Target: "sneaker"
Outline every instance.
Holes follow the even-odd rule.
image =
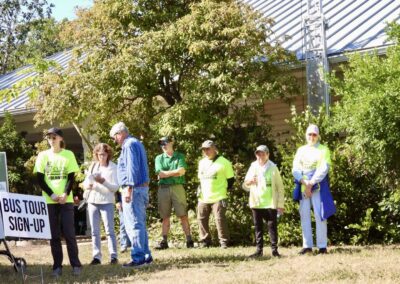
[[[168,249],[169,248],[168,243],[168,242],[163,240],[159,242],[159,243],[155,248],[155,249],[160,250]]]
[[[83,267],[73,267],[72,272],[74,276],[79,276],[81,274],[82,268]]]
[[[124,263],[122,266],[124,268],[138,268],[143,266],[147,264],[146,261],[140,262],[136,262],[132,261],[128,263]]]
[[[118,263],[118,259],[113,257],[114,258],[111,258],[110,264],[113,265]]]
[[[248,256],[248,258],[258,258],[263,256],[263,252],[259,250],[256,251],[256,252]]]
[[[327,254],[328,253],[326,248],[320,248],[319,247],[318,254]]]
[[[53,269],[52,274],[53,277],[60,277],[62,274],[62,268],[60,267]]]
[[[145,260],[146,265],[147,264],[151,264],[153,261],[153,260],[152,256],[150,256],[146,259]]]
[[[281,256],[278,251],[277,249],[273,250],[272,251],[272,256],[275,257],[281,257]]]
[[[123,247],[120,249],[120,253],[124,253],[127,252],[127,247]]]
[[[99,259],[95,258],[94,257],[90,264],[91,265],[97,265],[101,264],[101,261]]]
[[[186,247],[189,248],[193,248],[194,247],[194,243],[193,240],[190,240],[186,242]]]
[[[307,254],[312,253],[312,249],[310,248],[303,248],[299,253],[299,255],[303,255]]]
[[[220,247],[223,249],[227,249],[228,247],[227,243],[221,243]]]
[[[207,248],[211,247],[211,243],[206,241],[202,241],[199,243],[199,247],[202,248]]]

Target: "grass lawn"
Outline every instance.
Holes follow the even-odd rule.
[[[108,265],[109,258],[106,244],[103,242],[104,264],[96,266],[89,266],[91,259],[91,244],[82,242],[79,246],[81,260],[84,265],[82,273],[79,277],[72,276],[65,249],[63,276],[57,280],[51,277],[51,253],[48,245],[33,245],[25,247],[11,247],[12,253],[17,257],[24,257],[28,262],[27,274],[32,276],[41,274],[39,269],[43,268],[45,283],[131,283],[135,282],[162,283],[295,283],[400,283],[400,246],[379,246],[357,247],[350,246],[336,247],[329,247],[329,255],[319,255],[297,256],[298,248],[280,248],[281,258],[271,258],[269,247],[264,250],[265,256],[255,260],[250,260],[245,257],[255,251],[253,247],[234,247],[223,250],[219,248],[199,249],[183,249],[175,248],[162,251],[153,250],[154,264],[137,269],[126,269],[118,265]],[[0,255],[0,283],[22,283],[21,275],[14,272],[11,264],[6,257]],[[119,256],[120,264],[129,260],[129,254],[125,253]],[[40,283],[39,279],[28,277],[25,283]]]

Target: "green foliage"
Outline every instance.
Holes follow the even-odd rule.
[[[10,191],[20,193],[32,193],[35,191],[32,185],[32,174],[25,167],[25,163],[33,153],[32,147],[27,143],[22,135],[16,131],[14,120],[10,114],[6,113],[5,117],[4,117],[0,126],[0,151],[6,152],[7,160],[8,174]]]
[[[59,37],[59,31],[62,24],[56,22],[50,17],[54,4],[48,4],[46,0],[3,0],[0,3],[0,75],[13,70],[23,65],[30,63],[30,59],[34,58],[47,56],[63,49],[67,46],[62,43]]]

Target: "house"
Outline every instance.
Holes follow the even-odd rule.
[[[384,55],[387,48],[391,43],[387,41],[385,30],[387,22],[399,21],[400,9],[400,2],[395,0],[322,0],[324,16],[327,22],[326,30],[327,54],[330,68],[335,68],[348,60],[348,53],[357,52],[375,52]],[[306,12],[307,0],[240,0],[248,4],[267,17],[274,19],[275,23],[272,29],[277,40],[281,40],[284,47],[288,50],[295,53],[300,62],[304,62],[305,57],[304,48],[303,18]],[[0,102],[0,120],[6,111],[10,112],[15,118],[18,130],[26,133],[27,140],[32,143],[42,138],[42,128],[34,128],[33,116],[36,110],[29,108],[27,90],[18,97],[8,102]],[[275,137],[278,141],[284,138],[290,130],[284,119],[290,118],[290,104],[279,99],[268,101],[265,105],[265,112],[269,115]],[[300,112],[307,106],[306,92],[306,73],[304,64],[300,64],[293,72],[298,80],[300,87],[300,93],[292,102]],[[21,70],[17,70],[0,76],[0,89],[10,88],[15,83],[29,76],[34,76],[33,73],[21,74]],[[71,126],[64,129],[68,146],[78,152],[82,152],[82,141],[75,129]],[[72,55],[67,51],[56,54],[48,58],[55,61],[65,67]]]

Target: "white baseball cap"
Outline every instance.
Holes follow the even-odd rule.
[[[307,135],[311,133],[313,133],[319,135],[319,130],[318,126],[314,124],[310,124],[307,129],[306,132]]]

